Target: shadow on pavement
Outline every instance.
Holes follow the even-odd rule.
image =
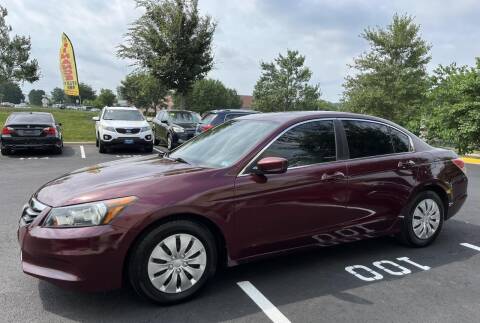
[[[360,286],[380,284],[378,282],[405,279],[425,271],[411,266],[412,274],[401,277],[384,274],[384,280],[370,283],[362,281],[345,271],[345,266],[356,265],[370,266],[374,260],[394,260],[399,257],[407,257],[424,265],[430,266],[432,270],[451,263],[463,261],[479,253],[458,245],[462,242],[480,243],[480,227],[457,220],[449,220],[438,240],[428,248],[414,249],[400,245],[392,238],[380,238],[325,248],[317,248],[279,257],[258,261],[222,271],[216,277],[202,293],[189,302],[167,307],[157,306],[138,298],[133,292],[126,288],[118,291],[95,294],[82,293],[64,290],[44,282],[39,282],[39,293],[45,310],[68,319],[84,321],[146,322],[144,321],[181,322],[225,321],[242,318],[261,311],[241,290],[235,283],[244,280],[249,280],[277,307],[327,295],[337,298],[349,303],[371,305],[371,301],[347,292]]]
[[[48,157],[49,158],[62,158],[74,156],[76,152],[74,146],[64,146],[61,154],[57,154],[52,151],[46,150],[21,150],[15,151],[9,155],[6,156],[2,155],[2,158],[20,159],[21,158],[27,159],[28,158],[37,158],[39,159]]]

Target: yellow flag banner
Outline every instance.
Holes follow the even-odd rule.
[[[64,91],[66,95],[73,96],[79,96],[78,78],[75,59],[73,47],[71,42],[67,35],[64,32],[62,35],[62,42],[60,50],[60,70],[62,75],[64,87]]]

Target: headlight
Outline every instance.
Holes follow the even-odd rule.
[[[52,208],[49,213],[44,225],[48,227],[74,227],[93,226],[107,224],[111,222],[125,207],[134,202],[137,198],[133,196],[127,197],[90,203],[73,205],[64,207]]]
[[[114,132],[115,132],[115,128],[114,127],[104,126],[103,125],[103,129],[107,131]]]
[[[176,126],[173,126],[172,129],[174,132],[180,133],[184,132],[184,129],[180,127]]]
[[[140,132],[144,132],[152,130],[151,129],[151,127],[149,126],[145,126],[147,127],[142,127],[140,130]]]

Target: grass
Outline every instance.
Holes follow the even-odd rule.
[[[91,117],[98,116],[98,112],[91,112],[71,110],[64,110],[48,108],[33,107],[29,109],[21,108],[8,108],[0,107],[0,127],[2,127],[7,117],[13,112],[18,112],[22,111],[27,112],[48,112],[52,113],[57,123],[61,123],[62,125],[64,141],[95,141],[95,124]]]

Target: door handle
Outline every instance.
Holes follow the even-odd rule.
[[[415,166],[415,162],[413,160],[410,160],[406,161],[403,162],[401,160],[398,164],[398,168],[405,169],[411,168],[411,167]]]
[[[339,171],[337,171],[332,174],[329,174],[325,173],[321,176],[321,180],[324,181],[337,179],[341,179],[345,177],[344,173]]]

